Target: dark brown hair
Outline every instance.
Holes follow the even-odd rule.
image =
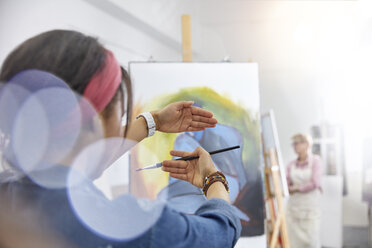
[[[4,61],[0,73],[0,81],[5,82],[21,71],[29,69],[37,69],[49,72],[64,80],[72,90],[82,95],[90,80],[105,62],[106,54],[105,48],[94,38],[75,31],[65,30],[53,30],[38,35],[27,40],[13,50]],[[125,91],[121,86],[103,112],[106,116],[110,114],[113,106],[120,97],[124,100],[124,94],[126,94],[127,122],[128,126],[131,115],[132,101],[132,90],[130,78],[126,70],[122,68],[122,81]]]

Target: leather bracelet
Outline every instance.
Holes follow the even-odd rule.
[[[228,183],[225,176],[222,172],[216,171],[218,172],[213,173],[210,175],[206,177],[205,177],[203,189],[202,190],[205,196],[207,195],[207,192],[209,188],[212,184],[216,182],[220,182],[224,184],[226,190],[229,194],[229,188]]]

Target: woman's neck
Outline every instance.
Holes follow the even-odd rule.
[[[308,154],[306,153],[302,153],[304,154],[299,154],[298,159],[299,162],[303,162],[307,160],[308,156]]]

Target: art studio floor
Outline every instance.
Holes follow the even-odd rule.
[[[358,227],[344,226],[343,231],[343,248],[368,248],[368,227]]]

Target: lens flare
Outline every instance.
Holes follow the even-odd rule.
[[[138,199],[128,193],[117,197],[113,202],[106,198],[103,193],[94,186],[92,179],[97,178],[109,166],[119,158],[126,155],[130,148],[136,144],[136,142],[120,138],[109,138],[100,140],[90,145],[81,151],[74,161],[68,177],[68,194],[71,205],[77,217],[91,230],[103,237],[115,240],[129,240],[137,237],[141,235],[154,225],[161,215],[164,203],[160,201],[151,201],[147,199]],[[129,172],[129,164],[123,164]]]

